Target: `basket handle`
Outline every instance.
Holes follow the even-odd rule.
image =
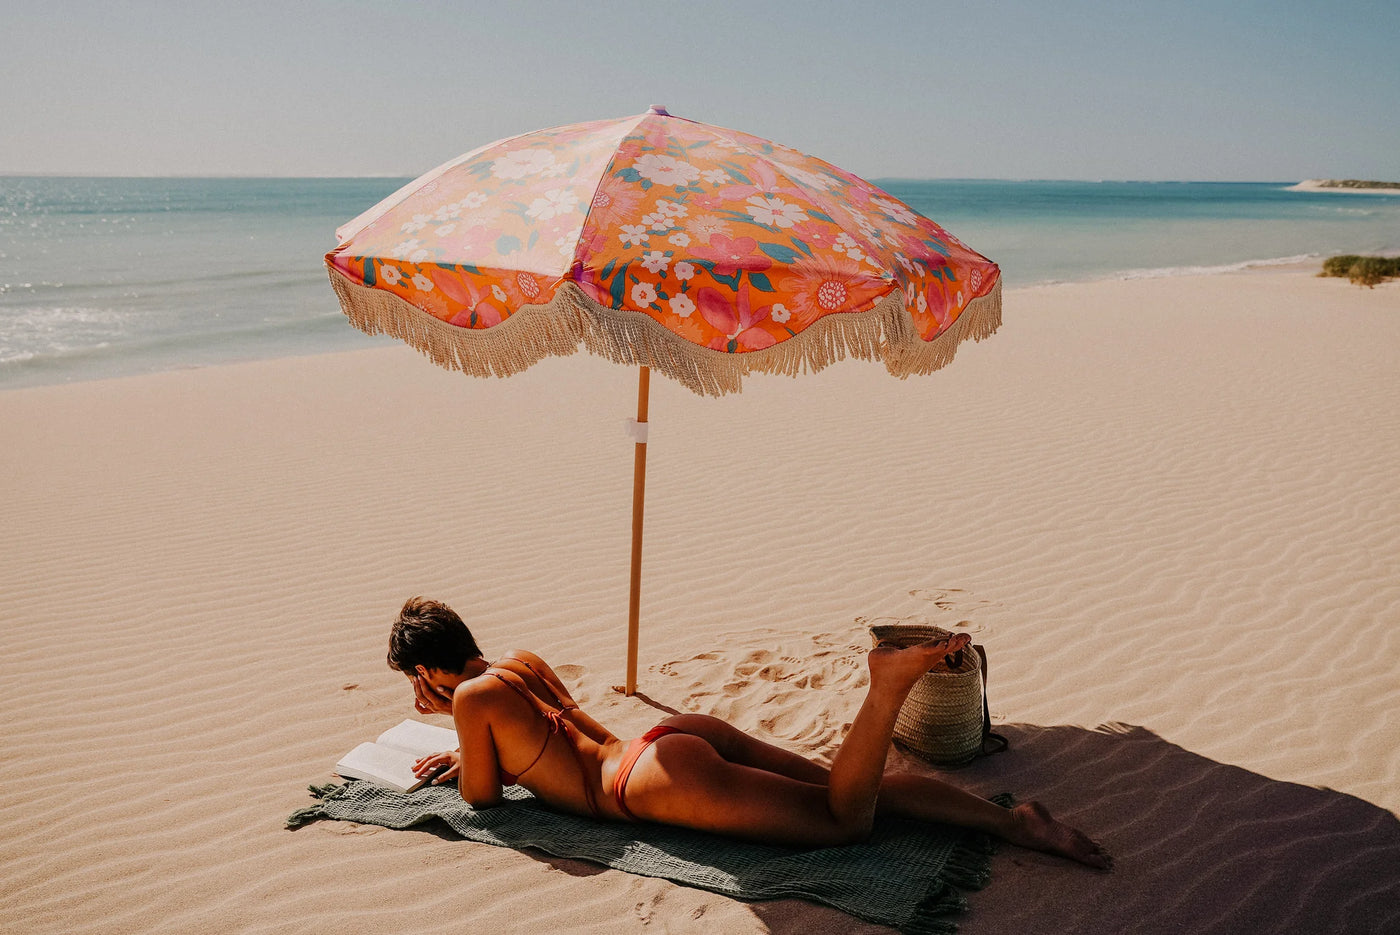
[[[979,755],[986,756],[1005,751],[1009,748],[1009,740],[1003,735],[992,731],[987,694],[988,664],[985,648],[979,644],[973,644],[972,648],[978,655],[980,662],[980,674],[982,682],[983,718],[982,740],[979,750]],[[987,749],[990,742],[992,749]]]

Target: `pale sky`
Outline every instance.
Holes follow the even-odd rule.
[[[863,177],[1256,180],[1344,177],[1400,180],[1400,2],[1208,0],[916,3],[748,2],[304,2],[156,2],[0,0],[0,174],[145,175],[417,175],[480,144],[533,129],[639,113],[659,103],[675,114],[773,139],[826,159]]]

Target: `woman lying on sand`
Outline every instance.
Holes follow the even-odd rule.
[[[414,768],[419,778],[446,767],[436,782],[457,780],[463,799],[477,809],[502,803],[502,786],[518,783],[556,809],[612,820],[662,822],[756,841],[816,847],[855,842],[868,837],[877,812],[987,831],[1015,844],[1067,857],[1106,870],[1112,861],[1100,846],[1032,801],[1007,809],[936,779],[905,773],[882,774],[897,715],[913,684],[938,661],[971,642],[966,634],[902,649],[881,646],[869,652],[869,691],[829,770],[798,755],[753,738],[715,717],[695,714],[671,715],[638,740],[622,741],[575,705],[562,681],[539,656],[514,650],[489,665],[460,617],[444,604],[413,597],[405,604],[391,631],[388,664],[411,679],[418,712],[452,715],[461,747],[419,759]]]

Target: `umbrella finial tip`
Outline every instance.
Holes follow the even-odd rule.
[[[663,105],[658,105],[654,104],[649,107],[647,114],[670,116],[669,113]]]

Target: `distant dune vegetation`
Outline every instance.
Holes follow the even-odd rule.
[[[1389,257],[1346,255],[1338,255],[1325,260],[1320,276],[1329,277],[1347,277],[1351,282],[1373,288],[1378,283],[1400,276],[1400,257]]]
[[[1391,182],[1367,180],[1345,179],[1327,179],[1318,181],[1320,186],[1328,188],[1377,188],[1400,189],[1400,182]]]

